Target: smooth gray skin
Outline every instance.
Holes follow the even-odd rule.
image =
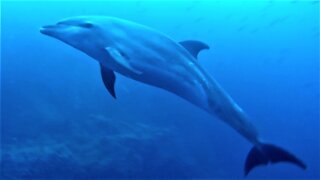
[[[65,19],[59,22],[55,25],[41,27],[40,32],[60,40],[87,54],[107,68],[135,80],[164,89],[177,95],[183,98],[227,123],[248,140],[256,145],[260,143],[257,132],[253,125],[248,121],[246,116],[242,110],[220,86],[217,82],[208,75],[198,63],[196,59],[182,46],[167,36],[157,31],[145,26],[128,21],[112,17],[100,16],[84,16]]]

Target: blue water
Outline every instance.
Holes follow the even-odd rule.
[[[211,47],[209,51],[202,51],[199,56],[199,63],[209,72],[246,112],[265,141],[281,146],[293,153],[307,164],[308,168],[304,170],[290,164],[280,164],[255,168],[247,178],[320,178],[319,69],[319,1],[280,0],[242,1],[231,0],[209,1],[39,1],[6,1],[1,1],[1,178],[57,178],[91,179],[97,178],[243,178],[243,168],[246,156],[252,146],[249,142],[224,123],[182,99],[163,90],[140,83],[117,74],[116,88],[117,100],[113,99],[105,89],[101,80],[98,63],[86,55],[63,43],[38,33],[42,25],[52,24],[63,18],[80,15],[102,15],[113,16],[130,20],[149,26],[167,34],[177,41],[193,39],[205,42]]]

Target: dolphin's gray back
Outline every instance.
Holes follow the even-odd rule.
[[[131,78],[165,89],[178,95],[198,106],[203,106],[203,104],[207,104],[207,97],[205,97],[204,86],[209,83],[204,82],[207,80],[206,75],[193,56],[182,46],[164,34],[142,25],[115,18],[100,20],[102,32],[106,32],[105,38],[109,40],[107,41],[113,44],[108,44],[118,49],[128,57],[133,67],[142,72],[142,76],[119,69],[118,72]]]

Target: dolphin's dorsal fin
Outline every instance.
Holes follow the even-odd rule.
[[[197,59],[198,54],[201,50],[205,49],[209,49],[209,46],[206,44],[202,42],[194,40],[188,40],[180,42],[179,42],[187,51]]]
[[[117,64],[126,69],[132,72],[137,74],[141,74],[141,72],[130,65],[129,58],[126,54],[122,53],[116,49],[112,47],[106,47],[105,49],[113,59],[114,60],[115,60]]]
[[[105,67],[101,64],[100,63],[100,67],[102,79],[105,86],[109,93],[115,98],[116,98],[114,87],[115,82],[116,78],[116,77],[113,71]]]

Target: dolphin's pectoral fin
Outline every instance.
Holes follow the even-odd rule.
[[[137,74],[141,74],[143,72],[141,72],[130,65],[129,58],[128,56],[122,53],[116,49],[111,47],[106,47],[105,49],[109,54],[117,63],[117,64],[130,71]]]
[[[102,79],[105,86],[109,93],[115,98],[116,98],[114,87],[115,82],[116,78],[116,77],[113,71],[105,67],[101,64],[100,63],[100,67]]]
[[[187,49],[190,54],[192,54],[196,59],[197,57],[199,52],[204,49],[209,49],[209,46],[206,44],[202,42],[193,40],[187,40],[185,41],[179,42],[181,46],[182,45],[185,49]]]

